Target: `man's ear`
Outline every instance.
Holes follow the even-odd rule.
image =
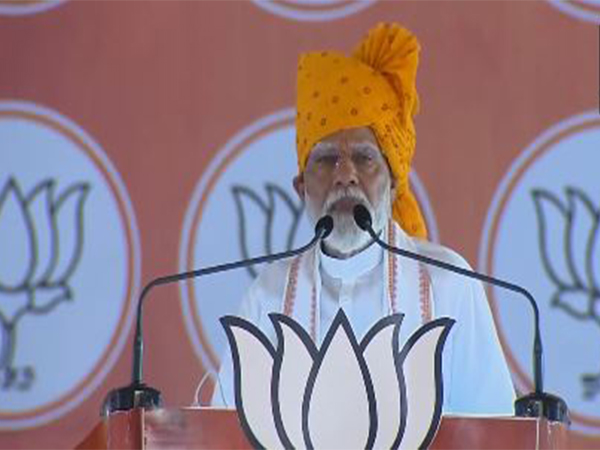
[[[397,180],[396,179],[390,170],[389,172],[391,181],[390,185],[391,195],[392,193],[391,199],[395,198],[396,191],[398,184]]]
[[[293,178],[293,186],[297,194],[302,201],[306,200],[305,199],[305,190],[304,175],[305,174],[301,173]]]

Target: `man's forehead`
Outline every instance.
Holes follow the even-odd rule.
[[[336,149],[342,142],[349,146],[368,144],[371,147],[379,149],[378,142],[372,130],[368,127],[362,127],[358,128],[354,128],[341,130],[327,136],[319,141],[314,145],[313,150],[320,149]]]

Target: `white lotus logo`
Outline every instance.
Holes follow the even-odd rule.
[[[15,368],[14,364],[16,345],[17,323],[26,314],[39,315],[47,314],[62,302],[72,300],[73,294],[69,281],[80,261],[83,247],[83,206],[90,187],[86,183],[75,184],[64,190],[60,195],[56,195],[54,181],[49,179],[41,182],[26,195],[15,178],[9,178],[0,192],[0,368],[3,378],[2,388],[25,390],[30,387],[35,375],[33,367]]]
[[[429,322],[414,333],[400,350],[399,332],[403,314],[390,315],[376,323],[359,344],[344,313],[340,309],[318,350],[308,334],[297,322],[281,314],[269,315],[277,334],[277,349],[256,326],[238,317],[228,316],[221,319],[229,340],[234,363],[236,408],[247,437],[256,448],[421,448],[430,445],[440,421],[443,394],[441,368],[443,346],[454,321],[446,317]]]
[[[566,203],[547,190],[535,189],[533,195],[538,222],[541,259],[545,272],[556,287],[551,299],[551,305],[561,310],[577,321],[590,321],[600,327],[600,209],[596,208],[589,197],[579,189],[568,187],[566,191]],[[585,398],[592,399],[600,393],[600,373],[581,375]]]
[[[271,254],[277,251],[292,250],[303,210],[303,204],[294,200],[284,189],[273,183],[265,183],[266,199],[263,199],[258,191],[242,185],[233,185],[232,192],[238,216],[238,231],[242,258],[247,259],[259,254]],[[252,265],[246,268],[253,279],[257,276],[256,270]]]

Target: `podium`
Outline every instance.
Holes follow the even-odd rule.
[[[78,445],[77,449],[174,449],[250,449],[251,447],[242,430],[235,410],[208,408],[181,408],[179,409],[160,409],[149,411],[138,409],[111,414],[95,427],[85,440]],[[444,416],[437,434],[430,449],[563,449],[567,447],[567,429],[564,424],[536,418]]]

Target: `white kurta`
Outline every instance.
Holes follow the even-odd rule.
[[[359,340],[377,320],[394,312],[405,314],[400,333],[401,344],[423,323],[423,307],[420,303],[423,286],[419,276],[419,263],[400,257],[390,257],[378,246],[372,245],[363,252],[344,260],[330,258],[317,249],[304,255],[299,265],[294,285],[289,289],[293,263],[289,260],[268,265],[254,282],[244,299],[238,315],[254,323],[275,343],[275,333],[267,314],[274,312],[283,313],[289,305],[290,289],[295,297],[290,315],[310,332],[319,345],[339,308],[344,310]],[[509,371],[501,349],[486,296],[481,283],[433,266],[426,266],[433,318],[448,317],[457,320],[446,342],[443,355],[444,413],[451,414],[513,415],[514,391]],[[463,258],[451,250],[429,242],[411,238],[394,224],[394,245],[465,268],[470,268]],[[216,386],[212,401],[214,405],[235,407],[231,356],[227,350],[219,374],[220,387]]]

